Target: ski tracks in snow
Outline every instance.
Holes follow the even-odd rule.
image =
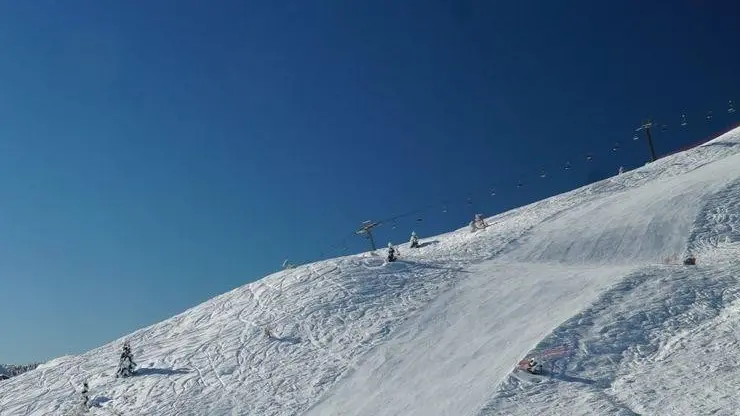
[[[649,267],[629,275],[573,318],[573,296],[589,300],[590,293],[579,292],[571,271],[552,277],[549,269],[512,262],[513,254],[532,244],[549,224],[562,221],[574,210],[607,198],[619,208],[632,190],[647,184],[653,198],[671,188],[675,195],[684,195],[680,176],[689,172],[715,188],[730,183],[737,170],[740,135],[733,133],[686,153],[673,155],[631,172],[488,219],[492,226],[472,234],[466,228],[440,236],[415,251],[401,244],[401,262],[369,261],[365,255],[343,257],[283,271],[215,298],[159,324],[137,331],[129,336],[143,373],[126,381],[113,378],[121,339],[77,357],[63,357],[0,385],[0,416],[63,414],[77,384],[88,377],[93,394],[110,399],[91,414],[223,415],[246,414],[294,415],[329,404],[343,385],[363,372],[368,363],[397,363],[403,369],[435,370],[411,359],[418,348],[427,348],[448,365],[438,379],[423,377],[387,393],[400,408],[415,410],[414,403],[422,403],[438,415],[450,396],[468,396],[455,410],[485,405],[481,414],[530,414],[540,412],[571,414],[635,413],[656,414],[685,405],[697,414],[721,413],[722,406],[736,407],[731,391],[708,372],[732,372],[734,363],[720,365],[721,352],[738,340],[737,268],[730,259],[738,258],[738,187],[728,186],[705,203],[687,247],[700,257],[697,268]],[[530,385],[488,383],[501,371],[508,372],[527,348],[542,349],[564,344],[574,347],[556,363],[564,370],[550,380]],[[458,374],[473,374],[433,396],[405,395],[405,389],[429,390]],[[429,335],[421,347],[411,335],[434,334],[433,328],[443,333],[450,328],[468,328],[458,340],[451,331],[443,342]],[[549,320],[523,334],[514,317],[530,317],[532,312]],[[572,253],[574,246],[563,244],[561,253],[552,244],[535,253],[536,261],[553,261],[551,254]],[[608,240],[625,243],[630,234],[621,229],[610,235],[594,235],[594,247]],[[630,220],[632,216],[609,210],[606,203],[601,221]],[[388,347],[408,348],[407,354],[382,356],[376,354]],[[670,222],[648,218],[642,224],[650,231]],[[609,280],[599,273],[586,275],[585,282],[601,284]],[[709,379],[706,391],[692,392],[686,386],[701,384],[701,377]],[[501,293],[519,294],[533,301],[510,302]],[[354,408],[355,413],[377,414],[380,408]],[[710,258],[734,276],[702,263]],[[510,334],[511,339],[487,339],[488,334]],[[268,340],[261,331],[269,326],[276,338]],[[365,394],[368,384],[358,384],[358,394]],[[487,278],[502,284],[498,286],[485,287]],[[552,240],[569,230],[553,231]],[[670,386],[676,394],[653,387]],[[674,212],[681,222],[688,212]],[[639,208],[666,209],[640,203]],[[603,253],[593,251],[593,257],[604,260]],[[539,331],[552,331],[543,340]],[[400,382],[402,374],[387,381]],[[583,233],[570,233],[578,241]],[[473,266],[494,259],[484,267]]]
[[[676,400],[675,390],[681,384],[665,380],[699,380],[718,366],[701,367],[707,358],[685,360],[680,366],[670,362],[675,354],[687,354],[687,344],[711,345],[714,350],[727,351],[726,347],[738,342],[739,324],[727,331],[725,341],[712,340],[715,331],[707,329],[729,324],[729,316],[740,316],[740,287],[735,276],[739,270],[728,270],[708,268],[683,268],[656,266],[632,274],[606,292],[590,307],[565,322],[539,343],[529,355],[536,355],[554,346],[569,345],[568,353],[546,362],[556,369],[552,382],[525,386],[511,382],[503,383],[480,415],[506,414],[523,415],[548,411],[552,402],[574,403],[577,397],[590,399],[578,408],[568,410],[574,414],[604,414],[621,411],[627,414],[654,414],[677,415],[709,414],[720,406],[728,410],[738,404],[732,395],[727,394],[727,389],[718,389],[725,394],[707,395],[707,399]],[[531,401],[523,413],[515,403],[523,400]],[[697,384],[685,383],[686,397]],[[667,386],[673,384],[677,386],[658,391],[649,386]],[[672,376],[663,376],[666,365],[670,365]],[[730,362],[738,362],[739,353],[730,357]],[[707,354],[699,349],[694,348],[697,354]],[[720,362],[724,358],[717,353]]]

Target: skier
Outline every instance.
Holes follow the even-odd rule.
[[[413,248],[417,248],[419,247],[419,243],[418,238],[415,232],[413,231],[412,231],[410,239],[410,247]]]
[[[691,255],[689,255],[683,262],[684,265],[696,265],[696,260],[695,256]]]
[[[389,242],[388,245],[387,261],[390,262],[394,262],[399,254],[398,250],[393,247],[392,243]]]

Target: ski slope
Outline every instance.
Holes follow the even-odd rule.
[[[389,264],[367,252],[285,270],[217,297],[169,319],[84,354],[57,358],[26,374],[0,382],[0,415],[76,415],[82,382],[88,380],[94,405],[88,415],[500,415],[571,414],[660,415],[735,414],[739,363],[740,263],[740,128],[706,144],[597,183],[489,218],[490,227],[475,234],[463,229],[422,241],[417,251],[401,244],[401,261]],[[556,350],[545,363],[552,376],[525,381],[512,375],[513,365],[529,354],[545,355]],[[140,371],[138,376],[123,380],[113,378],[123,339],[130,340]],[[697,267],[676,265],[688,251],[698,256]],[[268,327],[274,337],[263,335]]]

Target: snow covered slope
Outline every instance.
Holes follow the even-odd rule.
[[[493,217],[487,230],[472,234],[465,229],[424,240],[418,251],[401,246],[401,262],[387,264],[369,253],[324,261],[281,272],[215,298],[170,319],[129,335],[140,375],[123,380],[113,378],[123,339],[78,356],[62,357],[0,384],[0,415],[74,415],[82,382],[89,381],[96,415],[486,415],[509,414],[735,414],[740,350],[736,348],[740,297],[737,282],[740,271],[740,130],[735,130],[700,147],[671,156],[631,172]],[[527,354],[549,355],[546,366],[553,374],[544,379],[524,380],[511,376],[513,365]],[[677,260],[690,250],[700,261],[694,268],[662,263]]]

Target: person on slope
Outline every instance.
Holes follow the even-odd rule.
[[[393,247],[392,243],[389,242],[388,245],[387,261],[390,262],[394,262],[400,254],[397,249]]]
[[[413,231],[412,231],[410,239],[410,248],[417,248],[419,247],[419,243],[418,238],[415,232]]]

